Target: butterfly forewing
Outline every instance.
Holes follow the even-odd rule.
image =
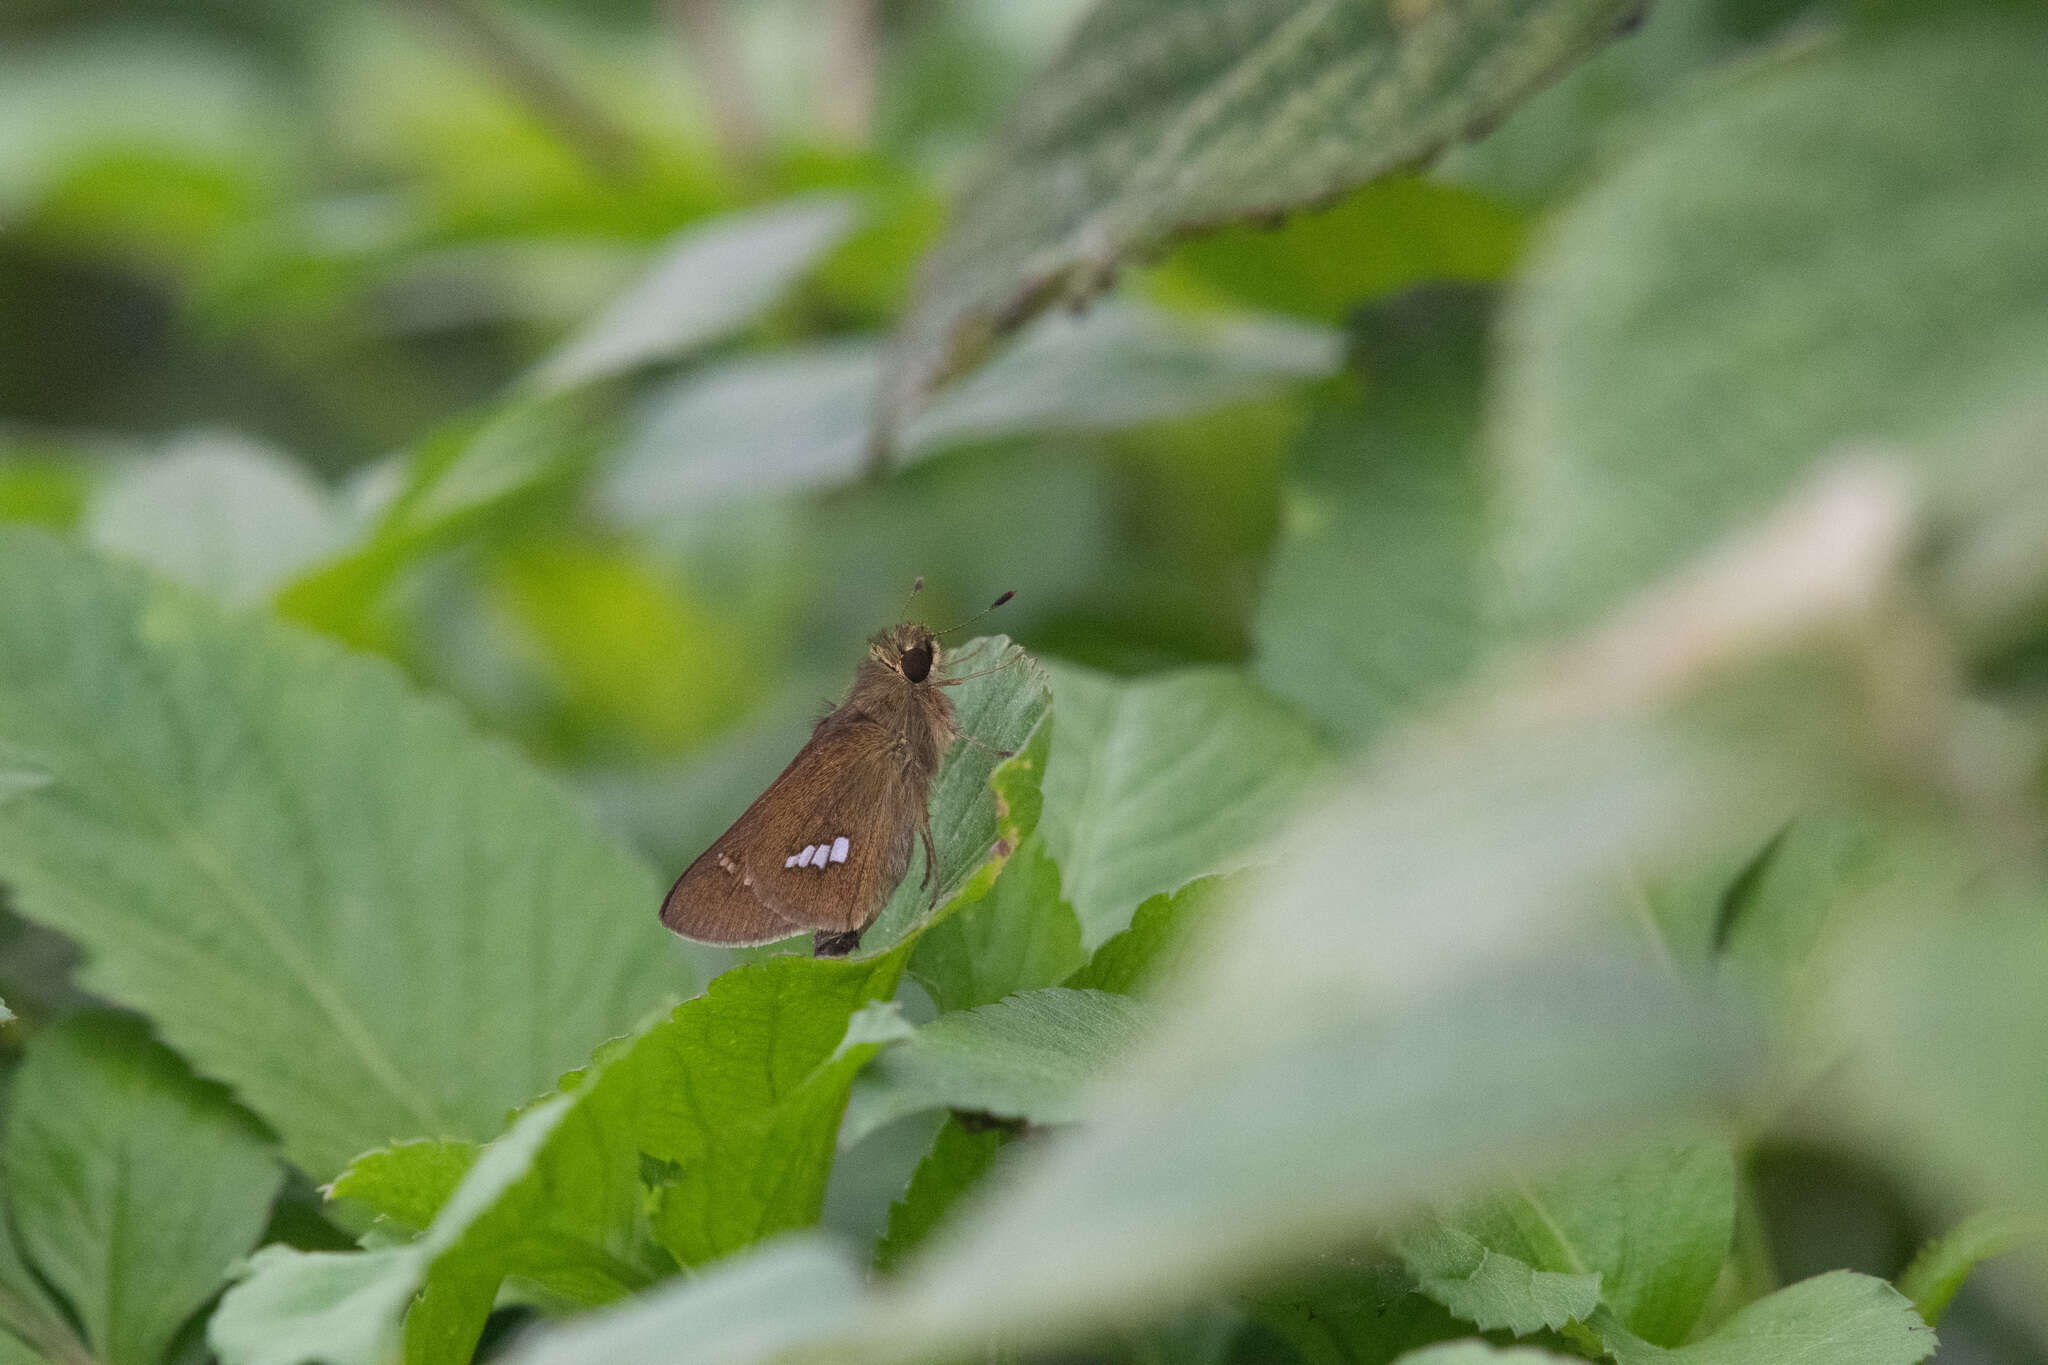
[[[906,769],[894,738],[866,716],[843,708],[820,724],[812,739],[752,806],[680,876],[662,906],[661,919],[668,928],[693,939],[732,944],[766,943],[805,931],[852,932],[866,928],[905,872],[926,792],[906,789],[919,775]]]

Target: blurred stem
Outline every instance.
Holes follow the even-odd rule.
[[[667,0],[672,23],[682,36],[685,55],[695,70],[708,100],[716,137],[728,162],[747,167],[758,160],[764,141],[764,125],[746,69],[744,54],[736,37],[727,0]]]
[[[819,103],[820,124],[828,137],[847,146],[866,147],[872,135],[879,57],[879,0],[833,0]]]
[[[498,16],[476,0],[405,0],[411,7],[434,18],[466,44],[477,59],[584,157],[593,169],[605,176],[618,179],[631,171],[637,159],[631,137],[565,75],[509,29]]]

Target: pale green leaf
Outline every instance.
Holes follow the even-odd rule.
[[[964,1010],[998,1001],[1009,994],[1057,985],[1088,960],[1081,947],[1079,922],[1060,894],[1059,872],[1045,852],[1042,840],[1034,833],[1009,857],[989,894],[932,927],[921,939],[909,969],[942,1011]]]
[[[1366,375],[1366,393],[1336,401],[1315,415],[1295,446],[1282,522],[1253,626],[1256,678],[1276,695],[1291,701],[1330,735],[1353,746],[1427,706],[1470,671],[1478,655],[1483,493],[1478,429],[1489,296],[1471,289],[1428,288],[1411,292],[1361,315],[1359,367]]]
[[[952,232],[936,251],[900,341],[886,392],[884,422],[900,430],[926,394],[979,359],[990,341],[1055,300],[1097,291],[1129,257],[1190,229],[1306,206],[1426,156],[1496,117],[1579,55],[1597,46],[1629,10],[1628,0],[1491,0],[1476,4],[1413,4],[1392,0],[1103,0],[1011,117],[1006,135],[964,197]]]
[[[1737,1311],[1710,1337],[1673,1351],[1649,1345],[1603,1321],[1593,1324],[1617,1365],[1851,1365],[1913,1365],[1935,1354],[1936,1335],[1920,1318],[1909,1301],[1884,1280],[1847,1271],[1833,1271],[1782,1289]]]
[[[972,442],[1043,432],[1112,430],[1206,411],[1334,372],[1342,355],[1341,337],[1326,329],[1260,315],[1178,316],[1126,302],[1041,320],[1011,349],[967,382],[947,391],[902,434],[900,455],[919,459]],[[640,408],[593,496],[612,521],[632,526],[690,514],[719,502],[847,481],[865,467],[883,355],[878,344],[836,341],[735,359],[688,376],[658,391]]]
[[[1576,1358],[1556,1355],[1546,1351],[1523,1347],[1497,1347],[1481,1341],[1465,1341],[1435,1345],[1399,1356],[1393,1365],[1567,1365]]]
[[[324,1365],[393,1365],[400,1355],[400,1317],[418,1289],[422,1251],[417,1245],[355,1252],[309,1252],[271,1244],[249,1258],[238,1280],[208,1320],[207,1343],[223,1365],[305,1365],[316,1360]]]
[[[95,546],[114,555],[129,558],[229,603],[260,602],[294,575],[338,546],[343,530],[342,515],[332,496],[302,467],[278,451],[226,432],[188,435],[129,468],[97,492],[86,514],[84,534]]]
[[[1911,1300],[1920,1316],[1931,1326],[1939,1326],[1939,1320],[1974,1269],[1982,1262],[2004,1255],[2020,1247],[2048,1242],[2048,1218],[2041,1214],[2007,1209],[1987,1211],[1972,1215],[1923,1247],[1896,1281],[1899,1291]]]
[[[725,1261],[698,1277],[661,1288],[619,1308],[532,1335],[507,1357],[508,1365],[585,1365],[593,1360],[615,1365],[654,1365],[673,1361],[684,1347],[693,1365],[751,1365],[781,1358],[786,1351],[834,1332],[859,1311],[864,1292],[862,1268],[840,1248],[814,1236],[790,1237],[751,1254]]]
[[[818,195],[733,214],[687,227],[666,243],[649,270],[541,364],[532,378],[541,391],[557,391],[624,373],[678,355],[737,329],[774,301],[855,226],[856,204],[845,196]]]
[[[1146,1016],[1133,1000],[1105,992],[1050,988],[1020,993],[979,1008],[942,1015],[905,1040],[887,1047],[857,1083],[847,1109],[842,1143],[849,1144],[886,1123],[919,1110],[942,1107],[1041,1124],[1073,1123],[1087,1110],[1082,1100],[1091,1082],[1129,1051]]]
[[[1285,825],[1297,802],[1324,768],[1317,742],[1298,720],[1232,671],[1201,669],[1126,681],[1069,666],[1053,673],[1059,715],[1043,784],[1045,811],[1039,827],[1091,949],[1127,925],[1136,906],[1151,895],[1175,890],[1197,877],[1245,865],[1254,859],[1261,841]]]
[[[1501,587],[1509,614],[1536,626],[1586,619],[1767,507],[1805,479],[1813,463],[1845,444],[1886,437],[1911,442],[1970,425],[2017,394],[2036,391],[2048,337],[2048,142],[2033,134],[2048,118],[2048,87],[2034,77],[2048,51],[2048,29],[2038,24],[1956,24],[1832,47],[1725,84],[1652,135],[1545,234],[1503,328],[1505,371],[1496,408],[1505,476]],[[1939,496],[1956,483],[1950,450],[1926,459]]]
[[[138,1020],[88,1012],[35,1037],[14,1084],[1,1153],[20,1251],[73,1312],[95,1357],[109,1365],[157,1365],[184,1323],[221,1285],[230,1267],[261,1235],[282,1176],[273,1144],[217,1087],[198,1081],[175,1056],[151,1040]]]
[[[422,1135],[481,1138],[495,1134],[505,1113],[691,979],[653,918],[661,893],[647,869],[593,829],[572,800],[504,748],[481,740],[448,707],[418,698],[390,668],[282,627],[234,617],[36,533],[0,532],[0,744],[55,779],[0,806],[0,867],[22,912],[70,935],[87,951],[84,985],[144,1012],[199,1071],[228,1082],[317,1179],[371,1146]]]
[[[1483,1330],[1506,1330],[1520,1337],[1548,1327],[1553,1331],[1589,1317],[1601,1302],[1601,1275],[1596,1272],[1564,1272],[1539,1270],[1524,1260],[1494,1251],[1476,1238],[1432,1219],[1409,1230],[1399,1241],[1402,1255],[1417,1280],[1420,1291],[1443,1305],[1455,1316]]]

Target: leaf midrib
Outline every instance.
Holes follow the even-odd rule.
[[[420,1133],[441,1133],[448,1125],[434,1104],[411,1086],[359,1014],[281,930],[281,921],[267,912],[265,904],[218,854],[197,828],[181,816],[154,776],[119,750],[107,748],[61,693],[52,701],[53,685],[30,680],[26,688],[51,718],[63,726],[72,742],[91,756],[105,773],[133,777],[127,787],[138,813],[150,821],[179,855],[221,893],[219,902],[293,978],[365,1070],[419,1124]],[[131,635],[126,642],[145,676],[155,676]],[[169,699],[170,689],[158,688],[159,697]]]

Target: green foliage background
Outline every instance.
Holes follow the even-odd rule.
[[[1463,1365],[1590,1359],[1629,1365],[2020,1363],[2048,1356],[2048,861],[2048,17],[2024,0],[424,0],[21,0],[0,18],[0,1365],[1038,1361]],[[682,944],[655,923],[660,890],[780,768],[917,575],[925,620],[960,620],[1005,587],[1017,600],[954,641],[978,676],[956,694],[965,731],[934,786],[935,901],[913,872],[852,960]]]

